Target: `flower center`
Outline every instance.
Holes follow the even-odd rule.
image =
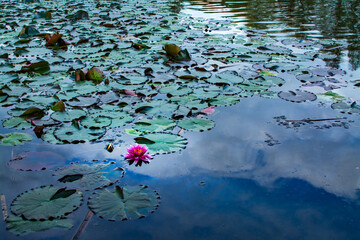
[[[142,154],[143,152],[143,150],[141,149],[134,149],[134,152],[137,154]]]

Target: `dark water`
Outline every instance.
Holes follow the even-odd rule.
[[[140,168],[130,166],[122,180],[123,184],[136,185],[140,182],[157,190],[161,196],[161,207],[148,217],[134,221],[110,222],[93,216],[81,239],[140,239],[144,240],[221,239],[235,240],[270,239],[360,239],[360,206],[359,202],[360,166],[360,132],[358,115],[342,114],[319,102],[303,103],[293,103],[278,99],[255,97],[242,99],[234,106],[219,108],[211,118],[216,122],[215,128],[207,132],[195,133],[187,132],[183,135],[190,140],[186,149],[178,153],[157,156],[151,163]],[[309,39],[338,39],[346,42],[346,48],[329,50],[338,56],[332,63],[346,70],[348,79],[357,79],[359,63],[359,1],[255,1],[187,1],[182,3],[183,11],[198,16],[220,18],[224,16],[231,18],[237,23],[235,29],[248,28],[264,30],[276,40],[292,36]],[[6,195],[8,205],[19,194],[35,186],[55,184],[57,180],[47,171],[30,172],[18,171],[9,167],[7,160],[16,154],[28,150],[53,152],[63,156],[65,163],[92,159],[119,159],[119,154],[126,146],[109,153],[104,150],[103,144],[87,144],[59,146],[36,141],[33,145],[20,148],[1,147],[0,187],[2,193]],[[31,234],[20,238],[5,230],[5,223],[0,221],[1,239],[71,239],[88,211],[83,205],[74,215],[75,227],[70,230],[57,229]],[[347,118],[337,121],[322,121],[298,126],[283,126],[273,118],[284,115],[288,120],[338,118]],[[357,88],[349,87],[341,91],[359,101]]]

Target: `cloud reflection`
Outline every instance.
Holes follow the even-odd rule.
[[[359,184],[360,166],[359,162],[360,150],[356,143],[360,142],[360,130],[353,125],[350,129],[336,128],[321,130],[314,129],[309,126],[304,126],[297,131],[278,126],[272,118],[275,116],[284,115],[294,119],[301,119],[309,117],[320,118],[333,116],[338,113],[326,108],[320,108],[314,104],[300,104],[290,103],[280,100],[274,100],[254,98],[249,101],[245,99],[242,103],[220,111],[214,118],[216,125],[214,129],[208,132],[200,133],[186,133],[189,143],[186,149],[180,154],[175,154],[156,156],[150,165],[145,167],[131,170],[135,172],[155,177],[170,177],[188,174],[208,174],[220,177],[234,177],[252,179],[264,186],[271,187],[274,181],[280,178],[297,178],[308,182],[315,186],[340,196],[355,198]],[[268,133],[282,143],[271,147],[264,142],[266,137],[265,133]]]

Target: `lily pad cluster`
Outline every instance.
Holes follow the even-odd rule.
[[[6,20],[0,27],[0,50],[3,57],[0,61],[0,106],[7,109],[9,117],[2,122],[5,128],[28,129],[33,128],[36,135],[46,141],[58,144],[102,141],[107,131],[130,124],[144,135],[148,133],[176,131],[177,127],[192,131],[210,130],[214,125],[210,119],[197,119],[206,116],[200,112],[208,107],[227,106],[238,103],[241,99],[255,95],[277,97],[270,89],[286,85],[287,81],[283,74],[290,74],[302,84],[314,84],[333,89],[338,85],[345,84],[341,78],[346,72],[326,67],[303,67],[301,63],[315,60],[317,51],[325,47],[313,41],[290,39],[277,42],[264,34],[256,34],[256,30],[249,30],[249,39],[245,39],[235,33],[217,34],[216,29],[227,29],[231,21],[213,21],[193,18],[183,14],[175,14],[171,11],[179,2],[165,1],[150,2],[143,1],[66,1],[44,4],[26,1],[14,5],[7,1],[2,2],[4,14],[16,11],[20,14],[8,14]],[[283,99],[296,102],[316,100],[316,96],[310,92],[301,90],[278,91],[278,96]],[[210,34],[203,30],[214,28],[214,32]],[[146,120],[135,121],[139,117],[146,117]],[[170,148],[157,152],[170,152]]]
[[[143,185],[121,187],[115,184],[115,188],[109,186],[114,185],[125,172],[123,168],[114,166],[113,162],[109,162],[105,160],[104,163],[82,164],[73,164],[69,166],[57,169],[54,175],[57,179],[59,186],[43,186],[26,191],[15,198],[11,205],[11,210],[12,214],[6,218],[7,226],[8,230],[18,235],[25,235],[32,232],[36,232],[54,228],[62,228],[69,229],[73,227],[73,221],[67,216],[80,207],[83,201],[83,191],[93,191],[93,197],[89,198],[88,207],[101,218],[105,218],[112,221],[129,219],[142,218],[158,209],[160,198],[158,193]],[[115,176],[116,180],[112,180]]]

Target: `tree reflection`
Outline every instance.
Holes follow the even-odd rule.
[[[246,22],[246,26],[258,29],[268,29],[268,23],[284,23],[292,29],[284,29],[278,30],[283,33],[286,32],[288,36],[292,36],[301,38],[345,39],[348,43],[346,49],[348,52],[349,62],[354,71],[360,66],[360,1],[356,0],[241,0],[243,1],[235,0],[194,0],[184,0],[194,4],[209,4],[202,6],[212,13],[220,9],[219,4],[227,9],[220,11],[231,13],[235,21]],[[326,52],[335,54],[339,57],[328,62],[329,66],[338,67],[342,53],[339,49],[329,47]]]

